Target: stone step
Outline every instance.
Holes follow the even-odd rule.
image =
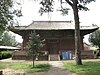
[[[60,58],[59,54],[50,54],[49,56],[49,60],[52,61],[59,61],[60,59]]]

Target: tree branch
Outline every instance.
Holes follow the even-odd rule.
[[[68,0],[64,0],[72,7],[73,7],[73,3]]]

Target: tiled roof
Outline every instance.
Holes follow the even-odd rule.
[[[73,30],[75,29],[75,25],[70,21],[32,21],[34,22],[27,26],[15,26],[15,29],[22,30],[70,30],[68,29]],[[83,30],[89,30],[98,28],[98,26],[94,25],[90,26],[80,26],[80,29]]]

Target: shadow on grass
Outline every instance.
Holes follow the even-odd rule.
[[[31,65],[29,65],[29,68],[31,68],[26,71],[28,72],[41,72],[48,71],[50,69],[51,65],[47,64],[38,64],[40,65],[35,65],[34,67]]]

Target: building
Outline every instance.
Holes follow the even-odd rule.
[[[32,21],[34,22],[27,26],[19,26],[11,27],[11,29],[10,30],[22,36],[23,40],[23,44],[21,52],[22,54],[20,54],[20,56],[18,57],[18,55],[14,56],[16,57],[15,59],[17,59],[17,57],[19,58],[21,59],[27,59],[27,56],[23,55],[26,53],[23,54],[23,52],[26,52],[27,51],[26,47],[27,43],[29,40],[29,34],[33,31],[35,30],[37,34],[39,34],[41,38],[41,39],[45,39],[45,45],[41,51],[47,52],[47,56],[42,56],[38,59],[42,59],[41,60],[45,58],[45,59],[52,60],[68,59],[73,59],[75,51],[74,36],[75,25],[70,21]],[[91,33],[96,30],[98,29],[98,27],[94,25],[92,26],[80,26],[80,34],[81,32],[80,43],[81,43],[80,46],[81,50],[84,50],[83,41],[84,35]],[[18,53],[16,54],[19,54],[20,52]]]
[[[0,51],[1,51],[5,50],[3,51],[10,50],[19,50],[21,49],[17,47],[7,46],[0,46]]]

